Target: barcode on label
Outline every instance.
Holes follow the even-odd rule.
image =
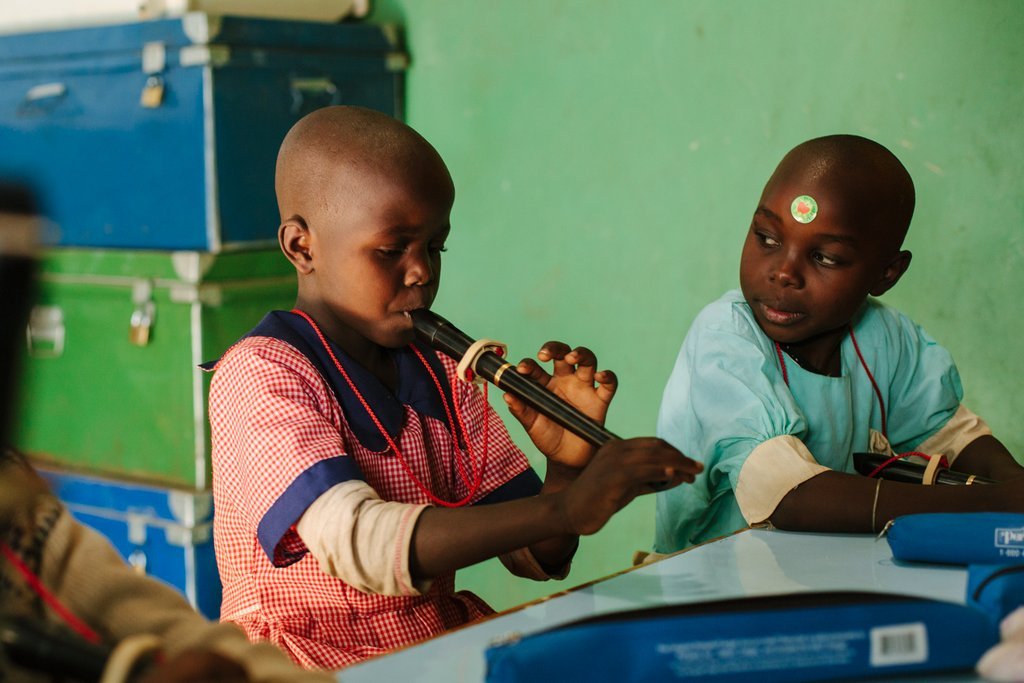
[[[875,667],[901,665],[925,662],[928,658],[927,635],[926,627],[922,622],[902,624],[873,628],[870,632],[871,649],[870,654],[870,664]]]

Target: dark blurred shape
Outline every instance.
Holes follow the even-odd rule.
[[[30,671],[48,674],[61,681],[78,681],[85,683],[100,680],[110,652],[108,648],[88,643],[62,627],[40,621],[0,614],[0,649],[12,665]]]
[[[27,187],[0,181],[0,444],[8,444],[16,396],[18,366],[24,342],[25,328],[34,297],[34,279],[36,264],[36,248],[40,222],[33,193]]]

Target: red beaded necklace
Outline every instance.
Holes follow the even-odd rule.
[[[452,413],[440,382],[433,370],[418,348],[414,344],[410,347],[426,369],[438,390],[448,421],[455,450],[460,450],[457,439],[456,422],[461,430],[470,462],[470,472],[473,476],[471,481],[460,458],[456,457],[456,464],[460,477],[469,490],[464,498],[454,502],[444,500],[434,495],[425,484],[416,477],[395,443],[338,359],[331,348],[326,338],[314,320],[302,310],[293,308],[292,312],[304,318],[314,331],[336,367],[364,408],[397,458],[399,463],[419,490],[435,503],[442,506],[452,508],[465,506],[471,501],[479,489],[486,465],[488,445],[488,410],[484,412],[482,435],[483,452],[478,466],[459,408],[458,402],[453,400],[455,419],[452,418]],[[487,387],[485,383],[483,400],[487,403]]]

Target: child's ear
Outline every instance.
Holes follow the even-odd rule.
[[[310,235],[309,230],[302,216],[295,215],[287,219],[279,226],[278,235],[279,244],[284,254],[295,267],[300,274],[306,274],[312,271],[312,259],[310,249]]]
[[[872,296],[880,296],[893,287],[899,280],[909,267],[912,257],[911,251],[899,251],[897,256],[891,260],[884,270],[882,276],[878,282],[870,292]]]

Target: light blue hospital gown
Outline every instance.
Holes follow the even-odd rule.
[[[800,438],[820,464],[837,471],[853,472],[852,453],[868,451],[871,429],[881,433],[881,412],[869,378],[859,361],[849,334],[841,344],[841,377],[829,377],[808,372],[786,355],[789,387],[783,378],[773,342],[761,331],[740,291],[734,289],[703,309],[688,332],[663,395],[657,426],[658,435],[691,457],[705,463],[705,470],[695,481],[658,494],[655,551],[670,552],[747,527],[734,495],[740,471],[751,450],[764,441],[784,434]],[[962,397],[961,379],[950,355],[907,316],[870,298],[851,322],[859,347],[884,397],[889,441],[896,452],[910,451],[939,430],[956,412]]]

